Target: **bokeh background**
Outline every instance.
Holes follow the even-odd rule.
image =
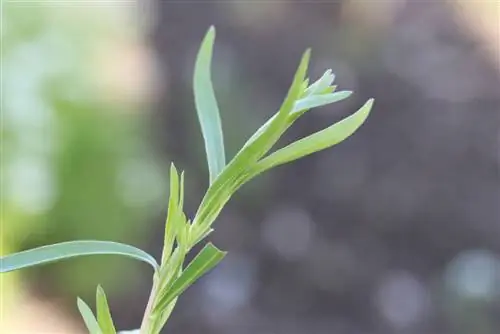
[[[294,0],[144,1],[6,1],[2,1],[2,64],[1,255],[54,242],[81,239],[115,240],[137,245],[159,257],[168,195],[168,166],[171,161],[186,172],[187,213],[192,216],[206,188],[208,175],[191,89],[194,58],[203,34],[212,23],[217,27],[213,74],[229,156],[280,106],[303,50],[313,47],[311,78],[332,67],[338,87],[356,92],[349,100],[311,112],[290,131],[287,140],[311,133],[350,114],[371,96],[377,100],[368,122],[351,138],[334,148],[270,172],[245,186],[230,202],[217,221],[211,240],[230,253],[221,265],[184,293],[164,333],[270,334],[492,334],[500,332],[500,52],[500,4],[495,0],[380,0],[298,1]],[[119,330],[138,327],[150,287],[150,269],[132,261],[105,257],[88,258],[2,275],[0,332],[8,334],[84,333],[75,305],[77,294],[93,305],[96,284],[105,287]]]

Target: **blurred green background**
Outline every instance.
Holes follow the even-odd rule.
[[[228,156],[232,156],[246,140],[280,105],[304,48],[313,47],[311,78],[332,67],[338,87],[356,92],[349,100],[316,111],[292,129],[284,142],[321,128],[353,112],[371,96],[377,101],[369,121],[351,139],[332,149],[268,173],[249,184],[231,201],[218,220],[212,240],[230,254],[221,265],[184,294],[165,332],[192,333],[443,334],[492,334],[500,331],[500,179],[499,174],[500,102],[499,5],[495,0],[431,2],[413,0],[275,1],[81,1],[3,1],[2,40],[1,254],[66,240],[85,239],[113,240],[135,244],[159,257],[168,195],[168,165],[172,161],[186,173],[187,215],[193,215],[207,185],[208,174],[191,89],[194,55],[207,28],[214,23],[217,29],[213,69],[214,84],[221,109]],[[80,259],[2,276],[0,332],[10,334],[43,333],[84,333],[74,305],[77,294],[91,303],[97,283],[106,289],[119,329],[138,327],[150,288],[150,269],[133,261],[104,257]]]

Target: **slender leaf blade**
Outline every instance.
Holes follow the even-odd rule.
[[[193,84],[196,109],[204,140],[210,177],[210,185],[215,180],[225,166],[225,155],[222,129],[219,110],[212,83],[211,76],[211,67],[213,46],[215,38],[215,29],[212,25],[206,34],[203,40],[196,59]]]
[[[299,112],[310,109],[319,107],[341,101],[349,97],[353,93],[350,91],[340,91],[338,92],[318,95],[314,95],[306,97],[297,101],[295,104],[293,112]]]
[[[176,235],[178,221],[179,199],[179,177],[178,172],[173,163],[172,162],[170,169],[170,190],[168,208],[167,217],[165,226],[164,239],[164,244],[162,254],[162,258],[161,263],[163,264],[167,261],[169,256],[171,255],[172,249]]]
[[[24,251],[5,256],[0,259],[0,273],[4,273],[30,267],[59,261],[75,257],[95,255],[118,255],[131,258],[148,263],[156,270],[159,267],[155,259],[147,253],[133,246],[115,242],[86,240],[87,241],[73,241],[44,246],[37,248]]]
[[[105,293],[101,286],[99,285],[96,292],[96,310],[98,323],[103,333],[104,334],[116,334],[116,330],[113,322],[108,303]]]
[[[340,143],[354,133],[364,122],[368,116],[373,105],[373,99],[370,99],[355,113],[339,122],[323,130],[295,142],[277,151],[258,162],[253,173],[257,174],[276,166],[293,161],[297,159]]]
[[[163,310],[166,307],[177,297],[198,279],[219,263],[227,253],[220,250],[209,242],[190,263],[178,278],[173,283],[166,293],[159,299],[154,308],[154,312]]]
[[[90,334],[103,334],[98,323],[98,322],[89,306],[81,299],[79,297],[77,300],[77,305],[80,313],[83,319]]]

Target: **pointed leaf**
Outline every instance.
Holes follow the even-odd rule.
[[[96,308],[97,318],[98,322],[103,334],[116,334],[116,330],[113,322],[109,307],[105,293],[100,284],[97,288],[96,297]]]
[[[209,242],[190,263],[178,278],[173,283],[166,293],[158,301],[154,308],[154,312],[160,311],[164,309],[177,297],[198,279],[210,270],[221,261],[226,254],[226,252],[221,251]]]
[[[89,307],[82,299],[78,298],[77,301],[77,305],[80,313],[83,319],[90,334],[103,334],[95,317],[92,311]]]
[[[323,130],[295,142],[277,151],[265,158],[259,161],[255,169],[255,173],[258,174],[273,167],[295,160],[318,151],[325,149],[341,142],[347,138],[352,134],[363,124],[369,113],[373,104],[373,99],[370,99],[354,114],[331,126]]]
[[[145,262],[149,264],[157,271],[158,265],[153,257],[147,253],[135,247],[128,245],[114,242],[102,241],[71,241],[45,246],[5,256],[0,259],[0,273],[4,273],[29,267],[55,262],[75,257],[93,255],[119,255],[131,258]]]
[[[210,185],[225,167],[225,155],[222,129],[218,106],[213,87],[211,77],[211,69],[212,53],[215,36],[215,29],[212,25],[206,34],[203,40],[196,59],[194,74],[194,90],[195,104],[205,144],[210,178]]]
[[[170,188],[168,208],[167,217],[165,227],[164,239],[164,243],[162,255],[162,264],[165,263],[170,255],[171,255],[172,249],[176,235],[178,219],[179,199],[179,176],[174,164],[172,162],[170,169]]]
[[[334,81],[335,77],[334,73],[333,75],[331,68],[322,75],[322,77],[309,86],[305,91],[305,96],[315,95],[320,93],[330,86],[331,86]]]

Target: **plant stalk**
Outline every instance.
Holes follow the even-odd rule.
[[[153,279],[153,283],[152,287],[146,308],[144,314],[141,324],[140,330],[140,334],[154,334],[150,332],[152,327],[151,318],[151,313],[153,306],[154,301],[156,297],[157,291],[158,280],[155,272],[155,275]]]

